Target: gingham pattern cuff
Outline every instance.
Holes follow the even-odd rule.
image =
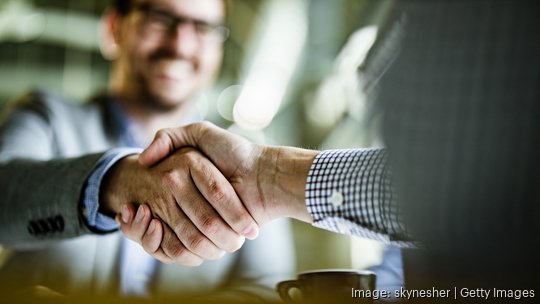
[[[83,202],[83,214],[87,221],[88,226],[98,231],[105,232],[116,230],[119,226],[113,218],[99,212],[99,191],[102,179],[108,171],[116,162],[125,157],[132,154],[136,154],[142,152],[142,149],[134,148],[117,148],[111,150],[104,154],[88,178],[84,191]]]
[[[306,203],[308,210],[314,218],[314,226],[344,234],[359,236],[378,240],[404,247],[416,247],[415,243],[411,242],[400,220],[400,213],[396,205],[394,192],[391,181],[391,174],[388,168],[386,150],[377,148],[363,149],[329,150],[320,153],[315,159],[309,171],[306,188]]]

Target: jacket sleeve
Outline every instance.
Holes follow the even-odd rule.
[[[3,226],[0,230],[0,244],[21,249],[47,243],[49,241],[74,237],[90,232],[83,219],[80,201],[81,193],[87,178],[103,154],[97,153],[74,157],[65,157],[59,151],[53,129],[51,108],[35,94],[29,94],[18,101],[15,108],[7,114],[0,124],[0,222]]]
[[[45,161],[26,159],[13,159],[0,165],[0,192],[2,196],[0,203],[0,221],[3,227],[0,231],[0,241],[2,245],[13,247],[25,247],[49,241],[74,237],[90,232],[81,216],[82,212],[79,203],[82,189],[88,175],[101,156],[100,153],[76,158]]]

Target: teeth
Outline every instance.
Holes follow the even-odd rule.
[[[163,61],[160,65],[160,70],[170,78],[179,79],[184,79],[190,77],[193,73],[193,66],[191,63],[181,60],[183,61]]]

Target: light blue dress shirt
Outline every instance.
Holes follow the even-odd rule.
[[[377,276],[376,285],[376,290],[386,290],[391,297],[383,300],[388,301],[396,301],[401,300],[395,297],[395,291],[404,287],[404,276],[401,249],[394,245],[388,245],[384,253],[381,264],[380,264],[369,269],[375,272]]]
[[[110,168],[119,160],[131,154],[141,153],[143,147],[149,143],[141,137],[143,133],[140,127],[122,111],[118,103],[112,100],[108,106],[109,106],[115,121],[120,137],[120,146],[126,148],[117,148],[109,150],[100,160],[88,178],[86,187],[84,190],[83,203],[87,213],[87,223],[92,227],[103,232],[112,231],[120,228],[113,218],[99,212],[99,191],[102,179]],[[128,296],[134,296],[147,297],[151,294],[149,288],[157,267],[157,260],[146,253],[139,244],[132,241],[122,236],[120,252],[119,266],[120,276],[120,294]],[[197,121],[196,117],[189,117],[183,124]]]

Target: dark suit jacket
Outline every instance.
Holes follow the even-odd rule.
[[[524,288],[539,282],[537,260],[540,255],[540,160],[540,7],[539,1],[487,0],[401,0],[397,2],[393,22],[389,23],[387,41],[380,44],[371,57],[372,62],[366,71],[373,81],[377,81],[378,102],[385,111],[384,134],[396,180],[399,201],[413,234],[426,248],[423,261],[440,280],[451,284],[472,281]]]

